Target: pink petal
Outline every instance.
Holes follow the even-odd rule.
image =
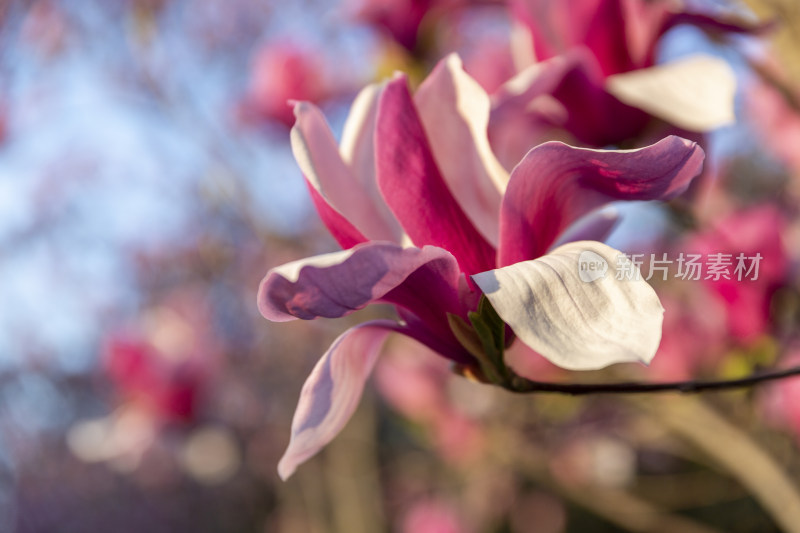
[[[573,68],[565,72],[563,77],[553,91],[552,96],[562,104],[568,112],[562,127],[583,143],[595,146],[604,146],[618,143],[636,135],[646,126],[650,118],[644,111],[622,102],[606,90],[597,60],[584,49],[578,49],[569,54],[575,58]]]
[[[495,157],[489,144],[487,133],[490,107],[489,97],[476,81],[464,72],[460,59],[454,53],[441,61],[421,85],[414,98],[437,164],[450,190],[480,233],[496,246],[498,235],[498,228],[501,193],[508,181],[508,174]]]
[[[374,301],[386,297],[413,308],[424,317],[439,309],[441,315],[458,310],[457,283],[458,271],[455,259],[445,250],[429,246],[422,249],[401,247],[390,243],[364,243],[351,249],[292,262],[272,269],[261,283],[258,296],[258,308],[266,319],[281,322],[299,318],[304,319],[341,317]],[[401,287],[408,282],[408,287]]]
[[[337,435],[346,424],[355,410],[361,397],[364,387],[387,336],[397,324],[390,321],[372,321],[350,329],[337,338],[317,364],[304,384],[293,420],[290,443],[278,466],[278,472],[283,481],[290,477],[297,467],[314,455]]]
[[[463,272],[476,273],[494,267],[495,250],[475,228],[449,190],[437,167],[422,125],[410,95],[405,77],[397,77],[386,85],[379,105],[376,138],[377,177],[379,186],[390,208],[403,227],[413,243],[418,246],[431,245],[438,246],[451,252],[457,259]]]
[[[497,146],[497,140],[522,135],[522,145],[525,152],[541,140],[514,130],[509,134],[509,125],[518,131],[521,118],[537,125],[539,130],[546,130],[546,126],[564,129],[583,143],[598,146],[618,143],[640,132],[650,119],[646,112],[622,102],[606,91],[604,77],[597,60],[588,49],[582,47],[571,50],[565,54],[531,66],[504,85],[495,97],[490,125],[490,137],[499,152],[505,151],[503,146]]]
[[[378,240],[394,240],[398,234],[382,215],[363,183],[358,181],[343,161],[335,140],[321,112],[312,103],[300,102],[295,105],[296,122],[291,132],[291,141],[293,152],[310,187],[314,189],[312,197],[323,221],[344,248],[367,239]]]
[[[331,206],[325,198],[314,186],[307,178],[306,181],[312,201],[323,224],[327,227],[330,234],[342,248],[348,249],[358,244],[366,242],[368,239],[345,218],[341,213]]]
[[[602,151],[571,147],[560,142],[550,142],[533,149],[513,171],[501,208],[499,265],[504,266],[542,256],[561,233],[579,218],[602,205],[615,200],[669,200],[685,190],[693,178],[699,174],[704,157],[703,150],[696,144],[673,135],[651,146],[635,150]]]

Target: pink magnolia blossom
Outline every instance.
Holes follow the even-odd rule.
[[[704,55],[693,56],[666,64],[607,77],[603,73],[596,59],[588,49],[578,48],[561,55],[535,64],[522,71],[502,86],[492,97],[492,112],[489,131],[491,141],[503,165],[510,165],[525,153],[530,142],[552,138],[573,139],[588,146],[600,147],[634,141],[640,144],[656,136],[674,133],[700,138],[700,134],[734,122],[735,77],[729,66],[722,60]]]
[[[284,479],[336,435],[354,411],[386,336],[395,332],[411,337],[442,356],[466,367],[478,367],[478,359],[451,329],[452,319],[466,321],[483,294],[520,344],[566,369],[592,369],[623,361],[649,361],[658,347],[663,310],[654,291],[645,281],[618,281],[612,274],[584,283],[577,272],[582,253],[613,266],[620,253],[596,241],[568,242],[605,236],[613,223],[592,213],[612,200],[669,199],[681,193],[701,169],[704,153],[696,144],[673,136],[641,150],[605,151],[575,148],[555,141],[533,148],[508,176],[489,149],[486,133],[490,99],[477,83],[465,73],[455,55],[442,61],[412,97],[404,76],[365,89],[355,101],[339,148],[317,107],[298,102],[291,142],[321,219],[344,250],[289,263],[268,271],[259,289],[258,305],[263,317],[274,321],[341,317],[376,301],[395,305],[400,321],[376,320],[351,328],[338,338],[316,366],[304,386],[293,423],[291,441],[278,469]]]
[[[708,13],[691,11],[677,2],[657,0],[568,0],[561,2],[542,0],[514,0],[511,8],[516,18],[529,30],[533,50],[532,63],[494,93],[489,137],[503,164],[514,164],[527,150],[530,142],[553,138],[570,139],[588,146],[600,147],[624,144],[642,146],[671,133],[699,140],[701,134],[734,121],[733,105],[735,82],[733,72],[723,60],[703,55],[692,56],[655,66],[655,46],[667,30],[680,23],[690,23],[714,32],[751,32],[763,27],[737,19],[713,16]]]
[[[135,327],[114,332],[107,339],[104,351],[104,369],[114,386],[119,399],[148,413],[157,423],[192,422],[197,414],[198,404],[216,368],[219,354],[222,350],[219,343],[210,332],[208,310],[204,297],[193,289],[180,289],[168,293],[162,304],[149,309]]]
[[[289,100],[299,100],[318,102],[327,97],[333,92],[331,82],[326,75],[323,66],[322,58],[312,50],[289,42],[275,42],[264,45],[255,51],[252,61],[250,78],[246,96],[240,107],[239,112],[245,120],[275,120],[290,127],[295,120]]]

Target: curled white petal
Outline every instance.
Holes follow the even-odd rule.
[[[537,259],[474,275],[474,280],[490,301],[499,315],[525,344],[558,366],[573,370],[591,370],[622,362],[650,362],[660,344],[663,309],[655,292],[640,275],[637,268],[620,252],[596,241],[580,241],[564,245]]]
[[[735,75],[729,65],[721,59],[705,55],[697,55],[662,65],[611,76],[607,80],[606,89],[620,100],[632,106],[637,107],[674,125],[696,132],[704,132],[735,122],[734,99],[736,84]]]

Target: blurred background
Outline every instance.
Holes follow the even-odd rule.
[[[0,533],[166,532],[400,533],[721,532],[799,531],[800,380],[698,397],[591,397],[515,396],[453,376],[445,363],[395,338],[388,345],[360,408],[342,435],[285,483],[276,474],[302,382],[320,355],[343,329],[375,312],[366,310],[339,320],[272,324],[261,318],[254,304],[258,283],[271,266],[338,248],[320,224],[289,146],[290,99],[315,101],[339,136],[349,105],[362,86],[404,69],[417,84],[446,53],[459,52],[469,73],[493,96],[519,69],[543,12],[529,6],[567,3],[448,0],[362,0],[277,2],[270,0],[0,0]],[[800,6],[793,0],[704,3],[702,9],[733,24],[712,28],[675,22],[651,34],[653,57],[619,67],[626,72],[702,52],[726,59],[737,75],[736,125],[692,135],[706,147],[709,163],[698,191],[665,207],[644,206],[633,217],[638,241],[622,228],[617,241],[645,251],[708,250],[764,254],[761,283],[666,282],[656,286],[667,311],[662,347],[652,368],[632,371],[640,379],[733,378],[773,365],[799,364],[800,145]],[[549,124],[518,141],[526,149],[552,137],[593,147],[591,137]],[[650,126],[598,145],[637,147],[659,130]],[[543,375],[555,380],[602,379],[609,373],[581,377],[543,367]],[[593,0],[580,5],[632,5],[638,2]],[[610,24],[601,16],[581,23]]]

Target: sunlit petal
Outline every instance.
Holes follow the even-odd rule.
[[[384,218],[365,185],[357,180],[342,159],[338,146],[322,114],[315,105],[305,102],[300,102],[295,105],[296,122],[291,132],[292,151],[312,190],[313,199],[323,221],[344,248],[366,240],[395,240],[398,234]]]
[[[428,136],[436,162],[451,191],[477,229],[488,240],[496,245],[498,237],[498,225],[501,194],[508,182],[508,174],[495,157],[489,144],[487,133],[490,108],[489,97],[476,81],[463,71],[461,60],[453,53],[440,63],[421,85],[414,97],[424,128]]]
[[[595,150],[573,147],[557,142],[546,143],[531,150],[512,173],[501,209],[499,265],[504,266],[535,258],[544,254],[562,232],[584,215],[605,204],[617,200],[667,200],[683,192],[702,167],[704,152],[697,144],[672,135],[653,145],[635,150]]]
[[[495,249],[476,229],[448,188],[435,162],[427,137],[411,96],[406,78],[400,75],[388,83],[381,96],[378,112],[376,139],[377,178],[379,186],[390,208],[415,246],[433,245],[447,249],[456,257],[462,270],[468,274],[480,272],[493,267],[495,262]]]
[[[439,248],[429,246],[422,249],[401,247],[391,243],[375,242],[362,244],[348,250],[311,257],[279,266],[267,273],[259,288],[258,305],[263,316],[270,320],[280,322],[296,319],[331,318],[343,316],[391,293],[397,301],[412,306],[415,300],[427,307],[435,300],[437,309],[456,307],[458,270],[456,262],[451,254]],[[432,300],[406,298],[401,285],[411,277],[416,290]]]
[[[538,259],[479,274],[473,277],[499,315],[525,344],[558,366],[573,370],[598,369],[614,363],[638,361],[648,363],[654,355],[660,342],[663,309],[655,292],[640,276],[628,259],[619,252],[599,242],[581,241],[565,245]]]
[[[705,55],[696,55],[662,65],[611,76],[607,79],[606,87],[609,92],[625,103],[639,108],[665,121],[690,131],[704,132],[735,122],[734,97],[736,86],[735,76],[730,66],[721,59]]]

